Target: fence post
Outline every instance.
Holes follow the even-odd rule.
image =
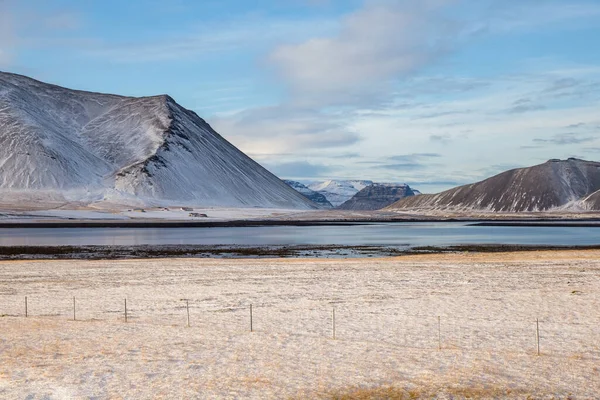
[[[250,304],[250,332],[253,332],[253,311],[252,304]]]
[[[75,296],[73,296],[73,321],[76,321],[76,303]]]
[[[127,324],[128,319],[127,310],[127,300],[125,297],[124,302],[124,311],[125,321]]]
[[[336,327],[335,310],[335,306],[332,310],[332,322],[333,340],[337,339],[336,338]]]
[[[438,316],[438,350],[441,350],[441,318],[442,317]]]
[[[189,305],[189,301],[190,300],[186,299],[187,316],[187,326],[190,327],[190,318]]]
[[[536,318],[536,332],[537,350],[537,356],[540,356],[540,342],[539,323],[539,318]]]
[[[26,295],[25,297],[25,316],[27,319],[28,315],[28,299]]]

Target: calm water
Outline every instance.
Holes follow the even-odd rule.
[[[600,245],[600,228],[564,227],[485,227],[469,226],[465,223],[374,223],[365,225],[304,227],[276,226],[232,228],[128,228],[8,229],[0,229],[0,246],[69,245],[173,245],[183,244],[218,245],[348,245],[431,246],[467,244],[510,244],[533,245]]]

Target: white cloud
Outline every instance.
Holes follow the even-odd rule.
[[[277,47],[268,58],[290,88],[293,101],[307,104],[326,105],[353,104],[363,101],[367,98],[390,92],[389,82],[418,69],[446,52],[453,42],[448,39],[458,33],[457,25],[441,15],[445,2],[439,1],[370,1],[361,9],[343,18],[339,33],[335,36],[314,38],[299,44],[290,44]]]
[[[139,63],[169,61],[178,61],[202,58],[221,53],[246,51],[250,50],[259,51],[274,46],[284,38],[288,40],[298,40],[305,37],[307,32],[311,31],[325,33],[334,29],[335,21],[323,19],[319,20],[302,20],[268,19],[252,17],[240,17],[229,21],[211,22],[203,22],[174,31],[166,37],[162,36],[153,40],[144,39],[140,40],[131,39],[126,42],[118,42],[102,43],[86,50],[87,55],[109,59],[114,62],[127,63]]]
[[[305,110],[278,106],[260,108],[243,111],[218,117],[210,118],[211,125],[244,151],[255,156],[265,156],[270,155],[313,152],[317,149],[341,148],[354,144],[360,140],[359,136],[354,132],[345,128],[343,122],[329,115],[309,109]]]

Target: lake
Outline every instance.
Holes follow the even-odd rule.
[[[600,230],[596,227],[531,227],[471,226],[464,222],[427,222],[407,223],[371,223],[343,226],[277,226],[192,228],[22,228],[0,229],[0,246],[119,245],[243,245],[251,246],[276,245],[341,245],[346,246],[375,245],[404,247],[423,246],[441,246],[471,244],[559,245],[564,246],[589,245],[600,245]]]

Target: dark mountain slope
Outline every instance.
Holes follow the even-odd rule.
[[[600,163],[581,160],[572,158],[567,160],[551,160],[545,163],[531,167],[510,170],[480,182],[451,189],[438,194],[424,195],[403,199],[386,208],[390,210],[452,210],[459,211],[482,210],[501,212],[543,211],[568,205],[600,189]]]
[[[349,200],[338,207],[338,209],[345,210],[378,210],[388,206],[401,199],[408,197],[415,196],[414,192],[408,185],[382,184],[375,183],[375,184],[370,185],[361,190]]]

